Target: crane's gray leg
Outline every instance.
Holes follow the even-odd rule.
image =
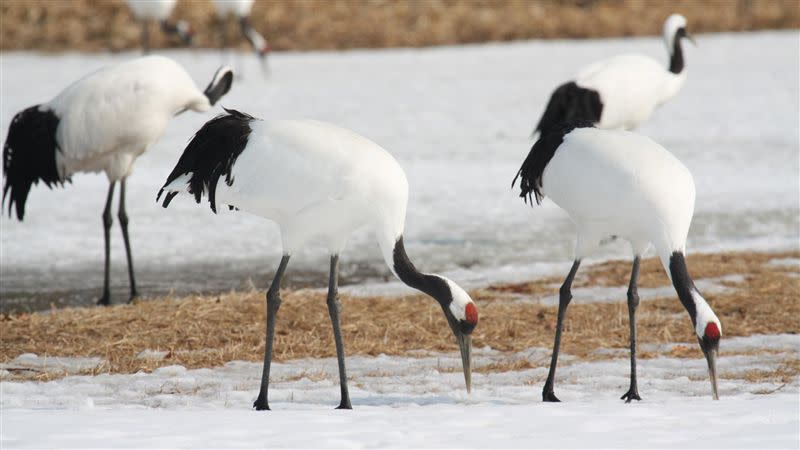
[[[575,260],[568,275],[565,280],[560,289],[558,316],[554,345],[549,373],[542,394],[544,402],[557,402],[561,401],[554,395],[554,383],[555,373],[559,352],[563,323],[566,313],[567,307],[572,298],[571,291],[571,285],[575,275],[580,265],[580,260]]]
[[[333,329],[337,354],[340,383],[341,393],[341,401],[337,409],[352,409],[348,391],[344,349],[340,326],[339,315],[341,308],[341,304],[338,297],[338,255],[332,255],[330,261],[330,265],[329,288],[327,298],[327,305]]]
[[[129,303],[138,296],[135,279],[131,247],[129,239],[128,226],[128,217],[126,211],[125,195],[126,193],[126,180],[124,177],[120,183],[120,194],[118,214],[118,218],[120,222],[126,253],[130,286],[130,294]]]
[[[105,244],[104,251],[105,256],[104,273],[104,288],[102,297],[97,302],[97,304],[106,306],[110,304],[110,231],[113,221],[111,214],[111,206],[116,183],[115,181],[111,181],[109,187],[104,211],[102,217],[104,229],[104,240]]]
[[[636,326],[635,315],[639,302],[637,284],[639,272],[640,258],[637,254],[634,259],[629,287],[627,294],[629,316],[630,334],[630,344],[631,366],[630,386],[629,390],[620,398],[628,403],[632,400],[641,400],[638,392],[636,368]]]
[[[256,410],[269,410],[268,399],[268,390],[270,369],[273,350],[273,342],[275,327],[275,321],[278,310],[281,303],[280,292],[280,284],[288,263],[290,256],[285,254],[282,258],[271,285],[266,295],[267,317],[266,340],[265,353],[262,376],[259,395],[253,405]]]

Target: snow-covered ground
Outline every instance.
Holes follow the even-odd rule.
[[[252,57],[239,60],[242,76],[221,104],[265,118],[312,117],[354,129],[389,149],[406,169],[411,188],[406,234],[408,250],[421,269],[445,272],[466,285],[524,278],[568,270],[574,230],[566,215],[551,203],[535,208],[526,207],[509,184],[530,147],[528,137],[553,88],[590,61],[623,52],[641,52],[666,61],[666,53],[660,38],[580,41],[538,41],[437,48],[334,52],[278,53],[271,56],[272,76],[265,80]],[[797,248],[800,229],[798,196],[800,99],[800,32],[783,31],[698,36],[699,47],[687,47],[688,80],[679,95],[660,109],[640,130],[672,150],[694,173],[698,193],[695,219],[690,235],[689,250],[774,249]],[[155,195],[192,134],[221,108],[205,115],[188,113],[176,118],[154,148],[139,160],[129,183],[129,205],[135,261],[143,294],[238,289],[250,279],[261,288],[280,258],[277,227],[241,212],[216,215],[185,197],[165,211],[155,203]],[[24,224],[2,217],[2,285],[0,289],[6,301],[51,292],[86,303],[96,296],[102,283],[102,236],[100,216],[107,186],[103,175],[77,175],[69,188],[52,192],[38,185],[31,193]],[[130,58],[135,54],[52,55],[6,52],[2,54],[0,133],[5,136],[12,114],[32,104],[48,100],[71,81],[100,66]],[[389,274],[369,233],[355,233],[342,259],[344,283],[380,282]],[[324,284],[327,263],[325,254],[312,249],[293,258],[287,283]],[[166,51],[184,65],[202,87],[223,59],[214,51]],[[119,232],[114,229],[112,250],[115,293],[125,299],[126,281],[124,254]],[[597,258],[628,256],[624,243],[605,247]]]
[[[180,366],[163,367],[150,374],[74,376],[51,382],[0,382],[2,414],[0,444],[3,448],[166,447],[270,447],[342,448],[387,447],[483,447],[487,448],[528,447],[769,448],[796,448],[800,443],[800,385],[796,380],[784,386],[771,382],[752,383],[730,378],[750,370],[773,370],[784,358],[796,356],[800,336],[780,335],[725,339],[719,363],[721,401],[712,402],[704,359],[663,358],[639,360],[639,389],[644,401],[626,405],[618,398],[628,387],[628,362],[626,353],[613,360],[582,362],[565,354],[560,361],[556,389],[562,404],[542,404],[540,395],[550,350],[537,348],[511,356],[480,348],[474,355],[476,368],[503,361],[525,359],[534,363],[535,369],[498,373],[473,373],[473,393],[466,394],[456,354],[429,355],[416,358],[379,356],[347,358],[354,411],[333,410],[339,399],[336,359],[299,360],[273,365],[269,413],[250,410],[258,388],[260,372],[259,363],[233,362],[216,369],[188,370]],[[47,363],[28,355],[19,363],[41,368]],[[725,352],[738,353],[768,349],[771,353],[726,356]]]

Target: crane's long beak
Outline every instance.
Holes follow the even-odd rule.
[[[693,36],[687,32],[686,32],[685,36],[693,45],[693,46],[697,47],[698,45]]]
[[[716,359],[718,350],[715,348],[704,352],[706,358],[708,363],[708,369],[709,373],[710,381],[712,385],[712,398],[715,400],[719,400],[717,379],[716,370]]]
[[[461,355],[463,371],[466,385],[467,392],[471,393],[471,335],[459,331],[455,332]]]

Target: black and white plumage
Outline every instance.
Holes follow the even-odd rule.
[[[176,4],[177,0],[128,0],[128,5],[134,16],[141,24],[141,39],[143,52],[146,54],[150,51],[149,33],[150,23],[155,22],[159,24],[161,31],[168,35],[177,36],[184,45],[191,45],[193,36],[193,31],[189,23],[184,20],[180,20],[173,23],[169,19]]]
[[[667,66],[648,56],[633,54],[624,54],[591,64],[582,70],[575,79],[560,86],[553,92],[542,116],[534,131],[534,137],[543,130],[561,123],[582,120],[589,121],[599,128],[608,129],[634,129],[650,117],[655,109],[676,95],[686,79],[686,73],[681,40],[690,37],[686,29],[686,19],[678,14],[673,14],[664,23],[663,36],[670,58]]]
[[[240,32],[242,36],[250,45],[252,49],[259,59],[264,70],[268,70],[267,61],[267,57],[271,49],[267,40],[256,30],[252,26],[250,22],[250,15],[254,0],[211,0],[216,10],[220,34],[223,48],[229,47],[225,30],[225,22],[230,16],[234,16],[238,20]]]
[[[189,109],[200,112],[208,111],[231,87],[233,73],[226,67],[219,68],[205,91],[201,91],[182,67],[172,60],[161,56],[147,56],[101,69],[73,83],[48,102],[25,109],[13,118],[3,150],[4,177],[3,204],[8,199],[9,215],[14,209],[19,220],[24,218],[27,198],[31,187],[41,181],[50,187],[68,182],[73,174],[81,172],[105,172],[110,183],[103,215],[105,246],[105,277],[103,294],[98,303],[110,304],[109,275],[111,204],[116,184],[121,186],[118,215],[126,248],[132,299],[137,295],[127,226],[128,220],[125,208],[125,183],[132,170],[135,160],[160,138],[172,117]]]
[[[276,315],[280,304],[280,283],[291,254],[309,244],[317,244],[328,250],[331,256],[328,303],[336,343],[341,389],[341,408],[350,408],[343,348],[338,318],[340,307],[337,294],[338,259],[350,234],[358,228],[369,227],[374,231],[386,263],[395,275],[406,284],[431,296],[439,303],[460,347],[467,390],[471,387],[470,351],[472,331],[478,320],[477,310],[470,296],[454,282],[442,276],[418,272],[405,251],[403,236],[408,196],[408,186],[404,171],[393,157],[378,145],[348,130],[314,120],[288,120],[265,122],[239,112],[231,110],[205,124],[189,143],[158,196],[165,195],[162,206],[167,207],[177,193],[189,193],[199,203],[205,196],[215,212],[222,204],[269,219],[279,224],[284,255],[267,294],[267,340],[260,394],[254,405],[256,409],[269,409],[267,395]]]
[[[582,259],[593,251],[606,237],[617,236],[631,242],[634,259],[628,294],[631,348],[631,386],[622,398],[628,400],[639,399],[636,374],[636,335],[635,312],[639,302],[637,283],[640,258],[652,244],[691,320],[700,346],[707,360],[714,399],[718,398],[716,376],[716,360],[721,332],[720,321],[695,286],[688,272],[684,258],[686,241],[694,210],[695,192],[693,177],[685,166],[668,151],[647,137],[623,130],[599,130],[586,122],[553,127],[545,131],[534,145],[512,183],[520,182],[520,196],[527,201],[540,203],[546,195],[568,213],[578,229],[574,264],[561,288],[554,349],[549,374],[542,393],[544,401],[557,401],[553,388],[563,322],[571,297],[571,284]]]

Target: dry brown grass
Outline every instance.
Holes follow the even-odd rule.
[[[681,12],[687,17],[692,31],[698,32],[800,27],[800,7],[796,0],[675,0],[670,2],[651,0],[556,0],[552,1],[498,0],[431,0],[417,1],[361,0],[332,1],[324,0],[261,0],[253,6],[252,21],[257,29],[264,31],[274,48],[300,50],[369,47],[421,46],[534,38],[576,38],[659,34],[664,19],[672,12]],[[74,50],[93,51],[138,48],[140,30],[123,0],[4,0],[0,5],[0,49]],[[219,40],[215,26],[217,20],[211,2],[199,0],[180,0],[172,17],[188,20],[196,31],[195,42],[198,47],[217,47]],[[159,33],[151,33],[153,47],[173,46]],[[226,32],[233,37],[236,33],[236,24],[229,21]]]
[[[233,360],[259,361],[263,358],[265,301],[262,292],[236,292],[214,297],[159,298],[131,305],[55,310],[44,313],[3,315],[0,360],[6,363],[22,353],[56,356],[100,356],[109,362],[92,372],[134,372],[177,363],[192,368],[217,366]],[[800,252],[779,254],[733,253],[689,256],[690,271],[708,278],[741,273],[745,281],[728,283],[731,292],[707,298],[722,321],[725,337],[800,332],[800,280],[797,267],[767,264],[774,257],[800,257]],[[397,298],[355,298],[343,296],[342,328],[348,355],[407,354],[416,350],[453,351],[455,344],[438,305],[426,297],[416,296]],[[528,283],[482,289],[473,293],[480,309],[480,322],[473,336],[474,345],[509,352],[552,345],[557,308],[535,303],[540,297],[555,295],[552,278]],[[619,304],[581,304],[580,298],[574,299],[569,309],[562,344],[562,351],[582,357],[598,357],[591,353],[602,348],[628,348],[627,308],[624,301],[629,261],[616,261],[585,268],[580,283],[594,282],[621,287]],[[324,293],[302,290],[283,293],[283,304],[278,315],[275,348],[275,360],[309,357],[330,357],[335,355]],[[669,356],[700,357],[688,317],[675,297],[644,302],[637,315],[640,344],[684,342],[688,345],[674,347]],[[643,285],[655,286],[669,283],[661,268],[653,259],[642,262]],[[146,349],[169,351],[163,360],[137,359],[137,354]],[[510,290],[518,296],[530,296],[532,301],[508,301]],[[529,363],[515,361],[508,367],[522,369]],[[55,374],[32,374],[41,379],[53,378]],[[643,352],[642,357],[659,356]]]

